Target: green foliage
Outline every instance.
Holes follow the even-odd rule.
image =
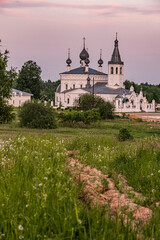
[[[94,109],[98,108],[99,105],[105,101],[100,97],[92,94],[84,94],[80,96],[78,100],[77,98],[77,106],[82,110],[87,111],[85,110],[90,110],[96,108]]]
[[[56,102],[55,101],[55,93],[57,88],[60,83],[60,80],[59,80],[55,82],[51,82],[53,81],[49,80],[45,82],[43,81],[42,80],[41,87],[41,95],[40,93],[41,97],[40,96],[41,100],[50,101]]]
[[[118,140],[121,141],[127,141],[125,140],[133,139],[133,137],[128,130],[129,129],[123,128],[121,129],[120,130],[118,136]]]
[[[95,122],[99,120],[100,120],[100,116],[98,112],[94,110],[90,110],[83,112],[79,111],[75,111],[73,110],[71,111],[64,111],[58,114],[58,118],[62,120],[64,122],[69,122],[67,121],[74,122],[82,122],[86,124],[90,124],[91,122]]]
[[[142,88],[144,95],[146,95],[146,97],[149,103],[151,103],[153,99],[157,102],[155,103],[160,103],[160,85],[154,85],[146,83],[136,84],[135,83],[128,80],[127,79],[124,83],[126,89],[130,89],[131,85],[133,86],[136,93],[139,93],[141,88]]]
[[[106,102],[105,100],[98,96],[91,94],[84,94],[80,96],[79,99],[76,100],[76,104],[78,108],[85,111],[88,110],[96,109],[99,113],[102,119],[112,119],[114,118],[113,114],[114,108],[113,104],[109,103],[111,102]]]
[[[24,64],[19,72],[19,75],[17,80],[17,84],[16,88],[22,91],[28,92],[33,94],[35,99],[39,99],[40,98],[41,84],[42,80],[41,79],[41,72],[42,72],[40,67],[34,61],[30,60],[25,63]]]
[[[104,102],[100,104],[98,108],[99,110],[100,115],[102,119],[113,119],[114,117],[113,113],[114,111],[114,105],[109,102],[105,102],[104,100]]]
[[[16,78],[16,73],[15,69],[11,68],[10,70],[7,70],[8,64],[8,56],[9,52],[7,50],[3,53],[0,52],[0,123],[8,122],[12,120],[14,117],[14,115],[12,113],[13,109],[11,106],[7,106],[7,99],[9,99],[11,95],[11,90],[13,82]]]
[[[13,112],[13,108],[12,106],[7,104],[4,100],[0,98],[0,124],[3,123],[7,123],[11,121],[15,118],[15,114]]]
[[[45,106],[44,104],[35,102],[26,102],[21,108],[19,112],[19,117],[21,126],[32,128],[48,129],[52,129],[56,127],[55,113],[52,107],[48,106],[49,105]]]

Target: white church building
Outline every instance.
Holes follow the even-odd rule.
[[[124,64],[122,60],[119,52],[117,36],[114,44],[114,48],[113,53],[111,59],[108,63],[108,74],[102,72],[102,67],[103,63],[102,56],[102,51],[100,54],[100,58],[98,61],[99,66],[98,70],[89,67],[89,56],[88,52],[85,47],[85,37],[83,40],[83,49],[80,54],[80,67],[71,70],[71,64],[72,62],[70,58],[70,51],[68,51],[68,59],[66,60],[67,66],[67,71],[60,73],[60,79],[61,83],[57,88],[55,95],[55,106],[57,107],[61,106],[63,108],[70,107],[74,106],[75,101],[80,95],[88,93],[90,94],[94,94],[101,97],[105,100],[111,102],[115,105],[115,112],[142,112],[140,111],[149,112],[155,112],[155,102],[153,99],[152,103],[148,103],[146,97],[143,96],[142,89],[139,94],[135,93],[132,85],[130,90],[126,89],[123,83],[124,79]]]

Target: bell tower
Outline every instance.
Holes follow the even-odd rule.
[[[116,40],[113,42],[115,43],[114,46],[113,55],[112,53],[111,61],[108,62],[108,87],[118,88],[123,87],[124,87],[123,82],[123,76],[124,76],[123,72],[124,68],[124,64],[121,60],[121,59],[118,47],[117,32],[116,35]]]

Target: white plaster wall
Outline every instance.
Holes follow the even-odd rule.
[[[124,69],[123,65],[115,64],[108,64],[108,86],[115,86],[113,85],[117,84],[121,87],[123,87],[123,80],[124,76],[123,71],[124,73]],[[111,74],[111,70],[112,66],[114,70],[113,74]],[[120,74],[120,69],[122,66],[122,74]],[[118,74],[116,74],[116,68],[118,68]]]
[[[88,75],[86,74],[60,74],[61,86],[61,92],[65,91],[66,89],[66,84],[68,85],[68,89],[73,89],[73,85],[75,85],[75,88],[81,88],[81,84],[83,89],[84,88],[86,87]],[[107,84],[108,80],[108,76],[106,75],[89,75],[89,76],[91,80],[90,83],[92,87],[93,83],[93,77],[94,79],[94,84],[98,82],[106,82]]]
[[[14,95],[16,94],[12,95],[10,99],[8,100],[8,104],[11,105],[15,106],[13,107],[18,107],[23,105],[26,101],[30,101],[31,100],[31,96],[27,96],[21,95],[23,96],[18,95]]]

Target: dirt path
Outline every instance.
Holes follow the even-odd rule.
[[[90,166],[84,166],[79,160],[75,160],[72,156],[73,156],[73,151],[68,151],[69,157],[68,159],[69,163],[69,167],[71,171],[75,176],[76,182],[78,183],[80,182],[84,184],[82,192],[84,200],[88,204],[89,202],[93,206],[99,205],[104,206],[109,206],[112,214],[121,213],[123,218],[125,222],[131,221],[132,227],[134,228],[139,225],[143,225],[151,219],[152,215],[152,210],[148,208],[136,204],[132,198],[128,198],[127,191],[130,191],[136,196],[142,195],[134,191],[133,188],[128,186],[127,182],[123,176],[119,176],[122,178],[123,182],[124,189],[124,193],[120,193],[116,187],[115,188],[114,180],[95,168],[91,168]]]
[[[160,122],[160,113],[130,113],[128,114],[130,118],[135,119],[141,118],[142,120],[150,122]]]

